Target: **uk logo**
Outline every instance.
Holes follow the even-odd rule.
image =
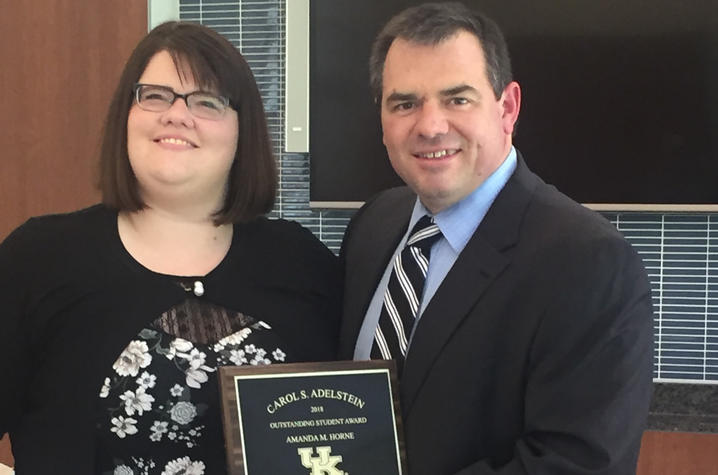
[[[312,447],[300,448],[297,449],[303,467],[310,469],[309,475],[349,475],[349,473],[337,468],[337,464],[341,463],[344,458],[340,455],[331,455],[331,447],[326,446],[316,447],[316,456],[314,456],[314,450]]]

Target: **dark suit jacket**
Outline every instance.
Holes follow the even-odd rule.
[[[517,168],[426,308],[415,331],[399,385],[410,475],[473,474],[634,474],[652,389],[653,332],[650,287],[641,260],[615,227],[598,214],[578,205],[539,179],[520,158]],[[391,255],[406,230],[416,195],[404,187],[381,193],[358,212],[348,227],[341,252],[346,268],[344,316],[339,356],[350,360],[366,309]]]

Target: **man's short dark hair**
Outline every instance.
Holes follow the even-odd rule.
[[[369,64],[371,92],[377,104],[381,104],[384,62],[391,45],[396,38],[423,45],[436,45],[462,31],[466,31],[476,36],[483,50],[486,62],[486,73],[496,98],[499,99],[504,89],[512,80],[511,64],[507,45],[501,30],[495,22],[479,12],[471,10],[460,2],[449,2],[445,3],[427,3],[405,9],[390,20],[379,33],[372,46]]]
[[[167,22],[156,27],[138,44],[125,65],[111,103],[105,123],[100,160],[100,185],[103,203],[112,208],[124,211],[137,211],[146,207],[139,194],[137,180],[130,165],[127,148],[127,120],[133,101],[133,86],[139,79],[152,57],[163,50],[171,55],[180,76],[180,67],[188,67],[198,87],[215,91],[228,99],[237,112],[239,125],[237,150],[230,170],[224,205],[214,216],[215,224],[243,222],[270,211],[274,202],[277,186],[276,165],[268,132],[263,105],[253,74],[240,52],[225,38],[211,29],[198,24],[183,22]]]

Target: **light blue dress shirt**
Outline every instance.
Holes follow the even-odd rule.
[[[516,150],[512,147],[506,159],[479,187],[463,199],[434,216],[443,236],[431,247],[431,255],[419,311],[414,329],[427,305],[483,219],[498,194],[516,169],[517,159]],[[395,257],[404,248],[409,232],[423,215],[432,215],[417,198],[406,233],[395,250],[372,298],[359,334],[354,354],[354,360],[370,360],[371,349],[383,302],[383,296],[387,287]]]

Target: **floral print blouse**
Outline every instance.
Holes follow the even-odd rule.
[[[227,473],[220,409],[220,399],[216,371],[221,365],[262,365],[283,362],[289,358],[280,339],[268,324],[237,312],[232,312],[197,299],[190,299],[167,311],[130,341],[110,369],[99,394],[97,421],[96,473],[116,475],[197,475]]]

